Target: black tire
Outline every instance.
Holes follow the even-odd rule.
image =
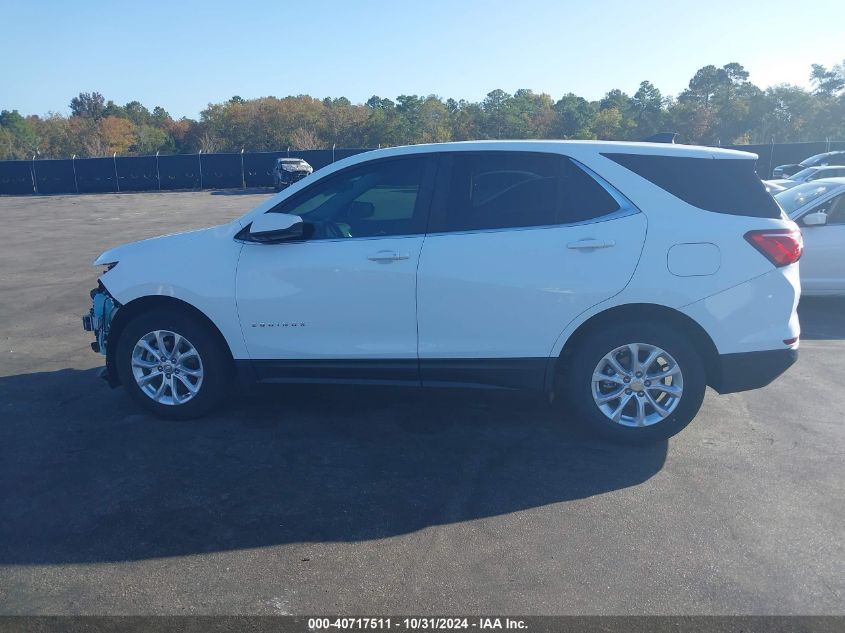
[[[564,370],[565,408],[575,412],[576,420],[589,431],[616,442],[631,444],[647,444],[664,440],[680,432],[693,420],[701,407],[706,386],[706,374],[701,356],[690,342],[670,326],[648,323],[632,323],[611,325],[594,330],[579,341],[568,360]],[[661,420],[648,426],[635,427],[625,426],[610,419],[600,408],[593,396],[593,372],[605,355],[618,348],[633,343],[652,345],[660,348],[673,357],[681,371],[683,379],[683,391],[675,409]]]
[[[121,382],[132,398],[149,411],[158,416],[173,419],[188,419],[202,416],[222,402],[229,390],[233,373],[229,352],[208,326],[185,311],[177,309],[153,309],[135,316],[125,327],[118,340],[116,351],[116,365]],[[164,404],[157,402],[141,390],[134,376],[132,366],[132,352],[139,340],[147,334],[159,330],[165,330],[176,333],[185,338],[200,356],[203,376],[197,394],[182,404]]]

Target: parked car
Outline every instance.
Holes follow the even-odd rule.
[[[773,195],[781,191],[783,191],[787,188],[780,185],[770,181],[763,181],[764,186],[767,193]]]
[[[802,292],[807,295],[845,295],[845,178],[832,178],[799,185],[776,195],[776,199],[787,214],[802,227],[805,248],[800,267]]]
[[[827,166],[823,167],[809,167],[800,171],[786,179],[780,179],[767,181],[765,185],[776,185],[784,189],[788,189],[803,183],[828,178],[845,176],[845,166]]]
[[[776,166],[773,170],[772,179],[786,178],[808,167],[812,167],[834,165],[845,165],[845,151],[833,151],[814,155],[802,161],[798,164],[788,164]]]
[[[274,187],[278,192],[314,172],[313,167],[303,159],[299,158],[277,158],[274,164],[273,173]]]
[[[83,325],[97,336],[93,348],[106,356],[105,378],[157,415],[180,418],[202,415],[219,404],[234,381],[346,383],[529,389],[562,399],[566,416],[616,440],[638,443],[664,439],[682,430],[698,413],[707,383],[723,394],[763,387],[797,360],[800,231],[765,190],[754,170],[755,155],[736,151],[665,144],[540,141],[487,141],[390,148],[351,157],[325,167],[320,178],[300,181],[229,224],[132,243],[104,252],[94,263],[105,267]]]

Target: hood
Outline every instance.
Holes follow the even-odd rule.
[[[139,256],[146,258],[161,256],[171,256],[177,253],[189,253],[196,252],[197,247],[201,248],[203,242],[224,239],[232,239],[243,227],[240,221],[236,220],[230,223],[222,225],[161,236],[128,243],[107,250],[101,254],[92,262],[93,267],[115,263]]]

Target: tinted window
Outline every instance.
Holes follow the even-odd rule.
[[[602,216],[617,211],[620,207],[614,198],[591,176],[574,162],[568,159],[564,159],[563,170],[561,180],[561,206],[560,210],[561,222],[567,223],[584,221]]]
[[[427,158],[416,157],[374,162],[348,169],[323,179],[274,208],[271,212],[288,213],[302,217],[306,236],[314,238],[369,237],[385,235],[404,235],[424,232],[424,221],[420,195]]]
[[[445,163],[451,167],[444,198],[430,228],[432,232],[494,229],[514,227],[540,226],[583,221],[611,213],[619,208],[613,197],[589,175],[569,160],[555,154],[503,152],[484,152],[480,153],[456,153],[446,156]]]
[[[603,155],[623,166],[687,203],[704,210],[726,214],[775,218],[781,217],[781,211],[755,172],[755,161],[744,159],[724,159],[608,153]]]
[[[845,224],[845,193],[832,200],[830,205],[827,210],[827,224]]]

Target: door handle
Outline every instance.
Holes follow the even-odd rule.
[[[607,248],[615,246],[615,241],[611,240],[600,240],[591,238],[587,238],[566,244],[568,249],[592,249]]]
[[[382,250],[367,257],[368,260],[376,262],[385,263],[395,261],[406,260],[410,257],[408,254],[404,254],[389,250]]]

